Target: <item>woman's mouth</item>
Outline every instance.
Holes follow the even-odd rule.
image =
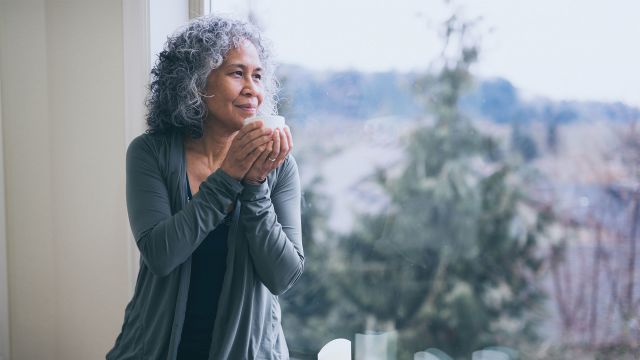
[[[249,115],[255,115],[257,111],[257,108],[251,105],[237,105],[236,107],[240,109],[243,112]]]

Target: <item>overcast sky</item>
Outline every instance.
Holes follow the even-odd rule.
[[[456,2],[467,18],[482,16],[483,37],[481,59],[474,71],[481,76],[501,76],[508,79],[527,94],[562,99],[621,101],[640,107],[640,0],[468,0]],[[425,69],[441,47],[437,34],[438,26],[448,13],[443,0],[211,0],[214,11],[244,15],[249,6],[253,8],[268,37],[273,41],[279,61],[322,70],[356,69],[367,71],[391,70],[408,71]]]

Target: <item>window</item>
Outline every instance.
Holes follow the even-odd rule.
[[[238,3],[224,0],[211,3],[213,11],[241,13],[263,28],[280,55],[281,109],[293,130],[304,189],[303,217],[306,271],[295,287],[281,297],[285,335],[293,356],[303,358],[317,353],[330,339],[345,338],[354,342],[355,358],[468,358],[482,350],[509,358],[636,358],[640,353],[640,250],[638,225],[640,221],[640,98],[638,94],[640,51],[622,38],[639,38],[640,27],[632,16],[640,9],[628,2],[613,6],[586,2],[571,8],[552,1],[460,3],[406,1],[392,6],[383,1],[313,2],[273,1]]]

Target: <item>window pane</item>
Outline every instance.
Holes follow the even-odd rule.
[[[314,355],[330,340],[342,337],[353,342],[354,357],[390,359],[499,358],[637,358],[640,354],[640,246],[639,242],[640,202],[640,70],[640,48],[625,39],[640,38],[640,26],[636,19],[640,6],[630,2],[585,2],[571,6],[549,0],[506,3],[498,0],[478,2],[403,1],[398,4],[382,1],[341,1],[303,2],[277,0],[239,3],[230,1],[213,2],[213,11],[236,11],[259,25],[272,40],[282,64],[278,73],[282,84],[280,111],[292,128],[304,187],[303,222],[306,271],[292,290],[281,296],[284,332],[295,359]]]

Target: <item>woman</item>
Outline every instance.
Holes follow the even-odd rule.
[[[270,131],[257,122],[243,127],[243,120],[258,113],[273,113],[276,84],[268,51],[258,31],[247,23],[219,17],[204,17],[196,20],[169,39],[154,68],[148,107],[148,131],[134,140],[127,151],[127,204],[131,227],[142,257],[134,296],[126,308],[123,328],[106,359],[288,359],[288,352],[280,322],[280,309],[277,297],[291,287],[303,272],[304,260],[301,238],[300,189],[297,166],[291,154],[292,140],[288,131]]]

